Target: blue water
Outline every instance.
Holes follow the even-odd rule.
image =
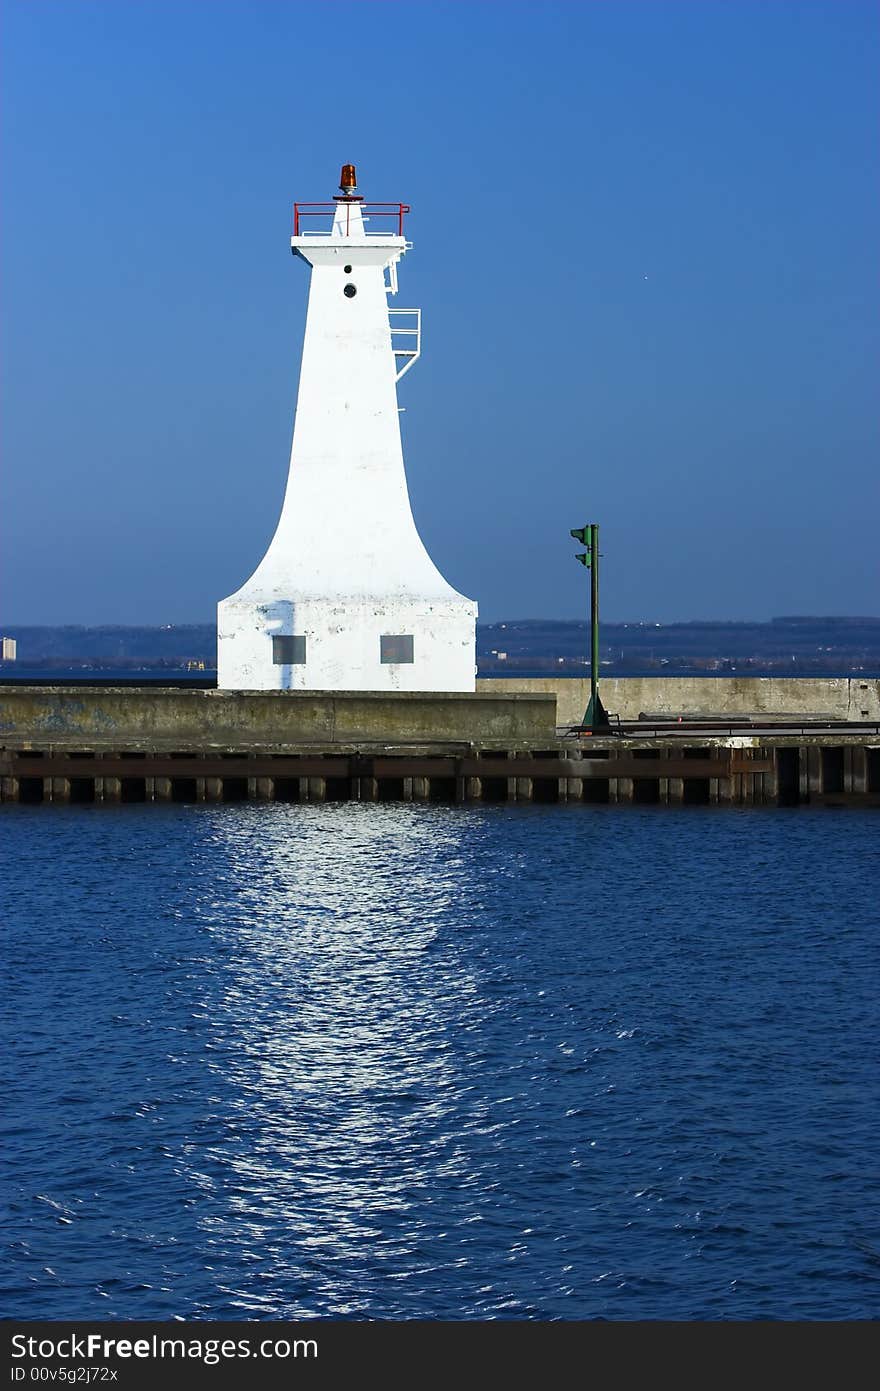
[[[0,867],[6,988],[3,1313],[25,1318],[312,1317],[827,1319],[877,1317],[880,1305],[877,814],[762,810],[270,804],[264,805],[4,808],[0,819]]]

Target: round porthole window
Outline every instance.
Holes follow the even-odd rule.
[[[352,266],[350,265],[345,265],[344,268],[344,272],[349,275],[352,271]]]
[[[357,294],[356,286],[351,283],[345,285],[344,290],[345,297],[352,298]]]

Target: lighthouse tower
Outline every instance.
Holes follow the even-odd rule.
[[[266,554],[249,581],[218,606],[218,686],[228,689],[260,689],[465,692],[475,690],[475,603],[454,590],[434,566],[416,530],[407,489],[400,433],[396,383],[420,356],[420,311],[389,306],[398,289],[398,263],[410,245],[404,237],[405,204],[367,204],[357,195],[354,166],[342,170],[341,195],[328,204],[295,204],[292,252],[312,268],[289,476],[279,523]]]

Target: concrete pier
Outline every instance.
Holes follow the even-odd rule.
[[[217,753],[144,751],[135,765],[124,750],[77,757],[70,749],[46,743],[43,748],[5,748],[0,751],[0,800],[7,803],[82,803],[280,801],[319,803],[328,800],[390,801],[625,803],[679,807],[685,805],[790,806],[880,806],[880,735],[870,744],[862,734],[755,738],[747,749],[719,737],[685,749],[659,739],[650,747],[630,738],[592,739],[588,757],[566,740],[559,740],[557,749],[492,751],[414,747],[375,751],[295,748],[284,753],[232,749]]]
[[[837,721],[880,721],[880,679],[858,675],[839,677],[734,676],[692,676],[672,677],[603,676],[601,684],[602,702],[623,721],[635,721],[644,715],[664,717],[717,715],[731,720],[746,715],[789,720],[822,717]],[[478,693],[534,695],[554,695],[557,701],[557,722],[561,727],[581,721],[591,692],[589,678],[548,677],[503,677],[479,678],[476,684]]]
[[[550,693],[401,696],[85,688],[16,687],[0,689],[0,801],[28,804],[273,801],[316,803],[336,801],[607,803],[668,806],[880,806],[880,723],[853,721],[796,727],[778,721],[756,732],[741,724],[728,729],[692,724],[629,725],[601,736],[556,729],[556,698]]]

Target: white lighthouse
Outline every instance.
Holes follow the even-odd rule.
[[[407,489],[400,432],[396,384],[420,355],[420,311],[393,308],[388,301],[398,290],[398,263],[410,245],[404,237],[405,204],[367,204],[357,195],[354,166],[345,165],[342,172],[341,195],[328,204],[295,204],[292,252],[312,268],[289,476],[279,524],[262,562],[241,589],[218,605],[218,686],[228,689],[269,689],[468,692],[475,690],[475,603],[454,590],[434,566],[416,530]]]

